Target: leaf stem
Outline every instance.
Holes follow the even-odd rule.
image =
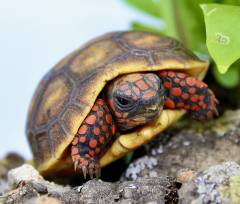
[[[187,47],[188,47],[188,45],[185,33],[183,26],[181,17],[179,12],[180,8],[179,10],[177,3],[177,0],[171,0],[173,15],[174,23],[176,28],[176,32],[178,36],[180,41]]]

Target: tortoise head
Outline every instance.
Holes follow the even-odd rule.
[[[159,78],[156,74],[148,73],[135,73],[131,74],[123,75],[113,80],[107,87],[107,100],[109,104],[111,111],[115,117],[116,122],[118,127],[120,131],[128,130],[140,125],[143,125],[153,120],[158,116],[162,109],[163,105],[164,97],[163,88],[160,82]]]

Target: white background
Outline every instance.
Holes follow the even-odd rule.
[[[88,40],[94,37],[109,31],[122,30],[128,29],[131,21],[136,19],[145,22],[153,19],[145,16],[128,7],[120,0],[40,0],[36,1],[30,0],[0,0],[0,93],[0,157],[3,157],[7,152],[12,151],[18,152],[27,158],[31,158],[31,153],[25,135],[25,125],[27,112],[31,97],[41,77],[56,63],[67,54]]]

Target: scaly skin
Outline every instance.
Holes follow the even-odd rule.
[[[114,139],[116,135],[116,128],[118,132],[125,131],[154,120],[159,114],[163,107],[170,109],[184,109],[190,114],[193,119],[200,120],[205,120],[210,119],[217,113],[216,108],[217,101],[212,91],[208,88],[206,84],[183,72],[169,71],[162,71],[156,74],[148,73],[131,74],[125,75],[116,79],[104,89],[105,97],[97,99],[90,112],[80,127],[72,142],[71,154],[75,170],[80,169],[85,177],[89,174],[92,179],[95,174],[99,178],[100,172],[99,159]],[[130,108],[126,108],[124,104],[130,104]],[[123,107],[118,105],[123,104]]]
[[[98,178],[100,175],[99,157],[103,152],[103,151],[110,142],[113,141],[116,132],[116,128],[115,123],[108,107],[103,99],[97,99],[95,104],[86,118],[79,129],[72,142],[71,152],[72,158],[74,165],[75,170],[81,169],[85,178],[86,178],[88,172],[91,178],[93,178],[94,173]]]
[[[211,119],[214,115],[214,114],[218,115],[217,111],[216,106],[217,101],[213,93],[204,82],[198,80],[182,72],[168,71],[163,71],[158,74],[162,80],[163,85],[165,89],[165,98],[164,107],[171,109],[185,109],[190,115],[193,119],[198,120],[204,120]]]

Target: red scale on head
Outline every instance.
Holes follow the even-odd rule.
[[[136,85],[142,90],[146,90],[150,87],[142,80],[140,80],[136,82]]]
[[[152,90],[147,90],[143,95],[143,96],[145,99],[146,101],[149,97],[150,98],[156,95],[157,94],[156,91]]]
[[[137,95],[141,94],[140,93],[140,89],[139,88],[134,86],[133,88],[133,92]]]

